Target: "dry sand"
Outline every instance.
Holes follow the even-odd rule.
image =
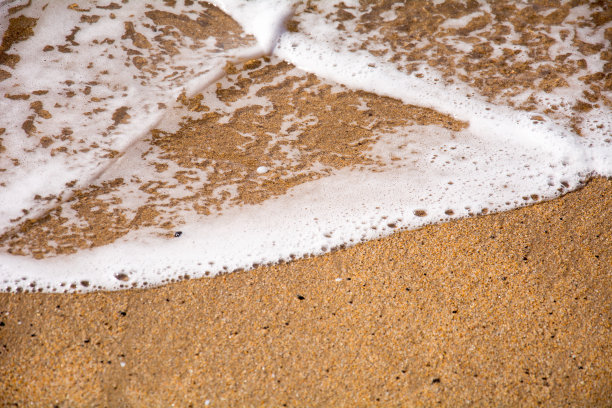
[[[406,231],[319,257],[206,279],[186,281],[153,289],[71,295],[47,294],[0,294],[0,406],[172,406],[254,406],[362,406],[377,405],[430,406],[612,406],[612,180],[594,179],[586,187],[559,199],[508,212],[434,225],[415,231]]]

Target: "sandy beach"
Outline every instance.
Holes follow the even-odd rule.
[[[396,234],[322,256],[199,280],[191,280],[152,289],[82,294],[0,294],[0,399],[2,406],[281,406],[609,406],[612,401],[612,282],[612,180],[595,179],[582,189],[551,201],[508,212],[461,220]]]
[[[218,6],[188,1],[159,4],[47,4],[30,2],[7,8],[0,52],[1,105],[15,116],[0,128],[0,275],[4,292],[0,294],[0,407],[411,406],[481,406],[612,407],[612,179],[595,175],[579,189],[569,192],[587,174],[609,175],[609,114],[612,83],[612,18],[604,2],[491,2],[374,2],[357,6],[298,3],[290,18],[277,18],[288,45],[267,51],[240,7],[233,9],[238,22]],[[278,242],[261,232],[271,218],[293,205],[292,228],[277,220],[292,235],[316,242],[316,249],[291,248],[296,254],[327,251],[339,242],[350,243],[325,254],[260,266],[261,259],[300,258],[270,249]],[[339,217],[326,224],[306,208],[326,199],[330,210],[350,204],[370,185],[363,180],[384,180],[391,194],[368,193],[353,219]],[[336,188],[306,190],[305,186],[355,172]],[[379,93],[374,83],[389,72],[403,80]],[[64,268],[93,255],[100,269]],[[143,258],[114,258],[137,241]],[[299,49],[316,48],[329,33],[328,50],[299,56]],[[199,280],[180,275],[194,258]],[[403,212],[387,212],[383,204],[396,198]],[[257,267],[226,274],[238,264]],[[255,219],[233,223],[241,212]],[[135,272],[124,260],[135,261],[142,270]],[[272,210],[248,213],[273,202]],[[49,293],[83,289],[91,293]],[[326,63],[343,54],[344,63]]]

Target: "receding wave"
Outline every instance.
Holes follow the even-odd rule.
[[[429,1],[393,2],[179,1],[125,4],[108,1],[47,3],[33,0],[1,3],[0,88],[0,289],[8,291],[81,291],[151,286],[189,277],[201,277],[314,254],[386,235],[401,229],[509,209],[556,197],[577,187],[593,175],[612,176],[612,23],[608,8],[589,2],[530,4],[518,1],[480,2]]]

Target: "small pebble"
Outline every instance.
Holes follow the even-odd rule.
[[[177,231],[174,233],[174,237],[178,237],[177,238],[181,236],[182,235],[182,231]]]
[[[258,174],[263,174],[267,173],[269,169],[265,166],[261,166],[256,169],[256,170]]]

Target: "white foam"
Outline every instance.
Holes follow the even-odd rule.
[[[1,127],[7,128],[3,138],[7,151],[0,159],[0,167],[8,170],[0,174],[0,182],[4,183],[0,196],[0,233],[11,226],[10,220],[22,216],[22,208],[30,208],[29,217],[45,212],[48,202],[38,203],[34,196],[61,196],[67,182],[77,180],[78,186],[85,187],[114,162],[107,157],[109,151],[123,152],[133,143],[147,134],[166,113],[160,104],[171,105],[182,91],[192,93],[218,79],[222,74],[225,63],[239,55],[253,53],[248,47],[220,51],[213,46],[194,51],[188,39],[177,55],[167,56],[157,65],[160,72],[173,70],[177,66],[184,66],[186,74],[180,74],[178,78],[148,78],[133,65],[123,48],[135,49],[130,40],[123,38],[125,21],[132,21],[139,32],[147,34],[152,44],[155,32],[143,26],[146,6],[141,2],[112,11],[117,18],[109,18],[110,11],[91,7],[91,12],[103,16],[94,25],[80,22],[82,14],[69,9],[70,1],[54,1],[42,12],[43,3],[39,2],[24,11],[25,15],[38,18],[35,36],[14,46],[21,57],[17,69],[12,71],[12,77],[2,82],[3,94],[29,94],[37,90],[47,90],[48,94],[37,96],[33,95],[27,100],[12,100],[0,97],[0,111],[4,112]],[[52,119],[35,118],[36,133],[26,138],[21,124],[33,113],[29,105],[34,101],[41,101],[44,108],[51,113]],[[71,130],[72,141],[67,144],[68,152],[59,152],[52,158],[50,150],[63,144],[56,140],[50,149],[40,148],[40,137],[60,135],[65,127]],[[111,130],[113,112],[124,106],[128,107],[129,121],[117,125]],[[71,53],[58,52],[58,45],[63,45],[74,26],[80,28],[74,38],[75,45],[68,43]],[[52,52],[40,52],[47,44],[56,47]],[[90,149],[77,155],[68,154],[74,149]],[[182,11],[160,5],[159,9],[173,12]],[[12,165],[11,159],[19,159],[19,166]],[[201,52],[207,52],[207,58],[201,58]],[[93,97],[100,98],[100,102],[92,102]],[[2,25],[8,25],[4,16]],[[67,96],[67,92],[74,92],[73,96]],[[87,94],[82,91],[91,88]]]
[[[294,187],[286,194],[258,205],[226,208],[223,213],[201,216],[180,208],[182,234],[174,239],[160,238],[154,228],[133,231],[110,245],[40,260],[0,252],[0,289],[34,286],[47,291],[114,289],[161,284],[185,275],[199,277],[327,251],[401,230],[484,212],[508,210],[541,199],[551,198],[576,187],[592,174],[612,177],[611,117],[609,106],[601,106],[585,114],[585,135],[578,138],[565,124],[543,114],[544,121],[533,121],[532,114],[488,102],[466,85],[444,86],[441,77],[429,67],[408,75],[389,60],[356,48],[362,38],[341,33],[318,13],[299,13],[300,32],[284,32],[284,24],[297,2],[220,0],[214,2],[257,39],[257,47],[242,47],[230,52],[208,49],[192,50],[187,43],[167,66],[186,65],[193,71],[177,79],[141,78],[138,69],[104,59],[109,75],[102,81],[82,67],[117,48],[106,46],[76,47],[78,55],[51,52],[41,63],[39,50],[49,43],[60,43],[78,20],[67,8],[68,2],[53,2],[39,20],[34,37],[16,46],[23,59],[2,86],[10,93],[28,93],[37,89],[51,89],[50,93],[39,98],[47,110],[65,89],[61,82],[71,79],[75,89],[95,80],[101,83],[92,87],[90,95],[121,95],[104,102],[105,120],[78,125],[84,111],[92,108],[88,98],[60,99],[66,108],[53,111],[53,120],[36,122],[40,134],[56,134],[67,126],[83,134],[104,147],[124,153],[120,160],[104,160],[100,149],[69,157],[48,155],[48,151],[38,149],[37,140],[21,137],[21,124],[30,113],[29,101],[0,100],[0,108],[18,120],[7,122],[4,142],[11,157],[18,157],[22,164],[11,167],[6,155],[0,162],[8,170],[0,176],[7,185],[0,194],[0,228],[9,229],[24,208],[39,213],[56,204],[33,199],[36,194],[61,196],[65,183],[76,178],[83,187],[121,176],[148,177],[141,158],[148,146],[142,139],[155,126],[175,127],[180,114],[157,107],[157,101],[171,105],[182,90],[194,94],[222,76],[226,61],[270,53],[328,81],[398,99],[407,104],[429,107],[470,124],[461,133],[431,126],[402,128],[383,136],[370,154],[399,159],[379,173],[346,168],[327,177]],[[138,3],[116,11],[117,18],[100,25],[102,33],[87,25],[74,39],[84,44],[111,36],[121,45],[124,19],[143,13],[145,5]],[[111,114],[122,106],[129,106],[132,119],[103,135]],[[570,89],[556,91],[546,97],[566,101],[574,96],[581,85],[574,80]],[[232,105],[211,107],[222,112],[255,103],[270,108],[252,95]],[[134,208],[147,197],[135,190],[124,197],[124,208]],[[572,45],[560,40],[553,52],[565,53]],[[445,23],[450,27],[459,27],[472,16]],[[266,163],[255,170],[262,176],[274,168]],[[189,190],[173,189],[175,197],[188,196]],[[171,167],[158,177],[170,177],[179,169]],[[332,11],[336,3],[324,2],[320,7]],[[395,17],[391,10],[383,16],[388,21]],[[201,172],[202,183],[206,183],[206,171]]]
[[[414,141],[416,146],[421,145],[424,152],[413,165],[373,174],[355,171],[342,171],[330,177],[296,187],[291,192],[292,198],[271,199],[262,205],[227,209],[223,215],[208,217],[205,221],[187,218],[180,237],[172,240],[155,238],[139,232],[131,233],[113,245],[83,251],[77,256],[61,256],[40,261],[19,257],[2,256],[1,270],[5,285],[15,288],[22,277],[42,288],[66,289],[74,282],[80,290],[115,289],[126,283],[115,279],[118,274],[128,274],[130,283],[155,285],[183,275],[201,276],[206,272],[217,273],[309,254],[320,254],[338,246],[370,239],[390,233],[398,228],[414,227],[480,212],[484,207],[491,211],[505,210],[525,203],[520,197],[537,193],[545,197],[553,197],[562,180],[574,187],[581,181],[576,176],[559,180],[560,173],[549,167],[550,163],[536,161],[543,151],[536,149],[526,149],[519,144],[512,144],[512,149],[490,156],[495,149],[495,143],[474,140],[466,133],[463,140],[451,139],[448,131],[437,134],[437,148],[433,149],[430,143]],[[470,158],[445,163],[454,155]],[[530,179],[530,184],[510,175],[517,174]],[[523,167],[526,160],[533,164],[526,172]],[[501,164],[508,174],[497,173]],[[418,210],[427,211],[425,216],[415,215]],[[451,216],[444,213],[450,208],[455,213]],[[88,281],[88,287],[81,286],[80,281]],[[413,135],[416,140],[422,129]],[[470,174],[469,179],[460,175]]]

